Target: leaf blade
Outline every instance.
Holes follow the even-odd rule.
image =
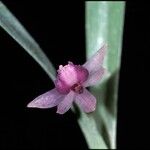
[[[55,76],[56,72],[55,69],[52,64],[49,60],[48,58],[37,43],[27,31],[17,19],[8,9],[0,0],[0,26],[15,40],[23,47],[26,51],[27,52],[36,60],[49,76],[52,80],[53,81],[55,80]]]
[[[86,2],[86,42],[87,58],[91,57],[97,50],[101,47],[102,43],[107,42],[108,48],[108,52],[104,62],[104,67],[108,69],[109,74],[101,84],[90,88],[93,93],[97,99],[97,108],[94,113],[89,115],[81,113],[82,114],[79,119],[79,123],[82,130],[86,138],[89,148],[96,149],[116,148],[116,132],[117,110],[117,98],[118,84],[120,64],[122,38],[123,28],[124,12],[124,8],[125,2],[106,2]],[[86,119],[90,117],[92,119]]]

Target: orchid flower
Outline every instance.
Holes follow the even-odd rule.
[[[106,53],[106,51],[107,47],[105,43],[85,64],[81,65],[76,65],[71,62],[67,62],[69,64],[64,66],[60,65],[58,70],[57,71],[57,76],[55,82],[54,80],[55,88],[39,96],[32,101],[27,105],[27,107],[46,108],[51,108],[57,106],[57,113],[62,114],[63,114],[68,111],[71,107],[73,102],[75,102],[81,109],[82,110],[87,113],[93,112],[96,108],[96,99],[86,88],[86,87],[94,85],[99,81],[101,80],[103,76],[106,71],[106,69],[102,67],[103,60]]]

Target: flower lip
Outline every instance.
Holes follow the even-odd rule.
[[[59,67],[56,81],[55,82],[55,86],[58,91],[65,94],[70,92],[70,90],[72,90],[77,93],[81,93],[83,92],[83,88],[82,84],[88,79],[89,73],[87,69],[80,65],[75,65],[71,62],[68,62],[68,65],[62,66],[61,64]]]
[[[56,79],[54,83],[57,91],[62,94],[66,94],[70,92],[70,88],[65,82],[60,80],[61,79]]]

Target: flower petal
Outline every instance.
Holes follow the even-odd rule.
[[[54,82],[56,88],[60,93],[64,94],[68,94],[70,91],[70,86],[69,86],[63,81],[59,79],[56,79]]]
[[[106,54],[107,46],[105,43],[96,53],[96,54],[91,57],[83,66],[84,67],[89,71],[89,73],[97,71],[101,66],[103,62],[105,54]]]
[[[70,64],[63,66],[65,67],[60,67],[59,71],[58,69],[58,74],[57,79],[59,79],[59,81],[63,81],[65,84],[66,85],[71,86],[77,82],[77,74],[76,70],[75,65],[68,63]]]
[[[75,84],[79,83],[81,84],[87,80],[89,74],[87,69],[80,65],[74,65],[73,63],[69,62],[69,64],[64,66],[64,68],[61,64],[59,67],[57,78],[55,81],[55,86],[56,88],[60,93],[67,94],[70,92],[71,87]]]
[[[82,66],[78,65],[75,65],[75,67],[77,74],[77,78],[78,80],[76,81],[82,84],[85,80],[86,81],[89,75],[89,73],[87,69]]]
[[[63,95],[58,92],[57,91],[55,88],[39,96],[32,101],[27,105],[27,107],[31,107],[44,108],[49,108],[53,107],[57,105],[62,101],[65,96],[66,95]]]
[[[85,88],[82,94],[78,94],[75,99],[75,102],[80,106],[83,111],[87,113],[92,112],[95,110],[96,106],[96,98],[87,90]]]
[[[92,86],[93,85],[98,84],[99,80],[100,82],[101,80],[104,75],[106,71],[106,69],[102,67],[100,69],[95,72],[91,73],[88,78],[83,84],[84,87]]]
[[[72,90],[71,92],[68,92],[70,93],[66,95],[63,101],[61,101],[61,102],[57,107],[57,113],[62,114],[63,114],[69,110],[70,109],[75,96],[75,94]]]

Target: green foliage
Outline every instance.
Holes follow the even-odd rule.
[[[90,88],[93,93],[97,99],[97,106],[96,111],[91,114],[86,114],[82,113],[81,117],[79,119],[79,123],[84,134],[86,138],[89,148],[103,148],[101,149],[110,148],[116,148],[116,133],[117,111],[117,102],[118,82],[118,78],[120,66],[121,54],[122,37],[123,29],[124,16],[124,12],[125,2],[108,2],[102,1],[104,2],[86,2],[86,42],[87,58],[91,57],[101,46],[103,42],[107,43],[108,49],[107,55],[105,59],[104,66],[108,71],[109,73],[101,83],[101,84]]]
[[[53,81],[55,78],[55,69],[52,64],[44,53],[43,51],[38,44],[31,36],[26,30],[23,26],[17,19],[7,8],[0,0],[0,26],[13,38],[24,48],[24,50],[28,52],[40,65],[46,72]]]

